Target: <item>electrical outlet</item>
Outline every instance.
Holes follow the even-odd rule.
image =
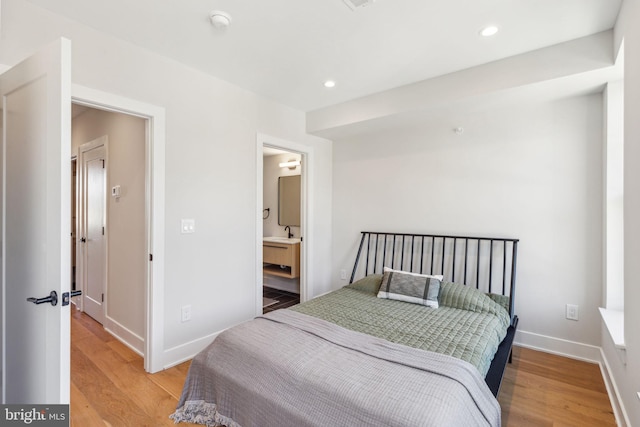
[[[191,320],[191,305],[186,305],[181,307],[181,320],[182,322],[186,322]]]
[[[182,219],[181,222],[181,233],[183,234],[187,234],[194,233],[195,231],[195,220],[193,219]]]
[[[566,307],[566,319],[572,320],[576,320],[575,321],[579,320],[579,305],[567,304]]]
[[[347,280],[347,275],[346,270],[342,269],[340,271],[340,279],[343,280]]]

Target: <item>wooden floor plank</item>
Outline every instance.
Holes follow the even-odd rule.
[[[71,400],[70,411],[72,415],[70,422],[70,427],[103,426],[109,425],[102,418],[94,408],[84,394],[78,389],[73,382],[71,385]]]
[[[72,310],[72,319],[80,326],[92,334],[101,339],[105,342],[116,340],[115,337],[105,330],[101,324],[97,322],[89,316],[81,312],[76,310]]]
[[[105,420],[113,426],[153,426],[152,420],[114,384],[108,378],[101,369],[94,364],[76,345],[72,343],[71,350],[71,359],[72,363],[71,380],[91,404],[92,408]],[[75,414],[71,413],[71,418],[74,419]]]
[[[188,361],[174,367],[154,374],[149,376],[151,380],[177,400],[180,397],[187,373],[191,362]]]
[[[131,362],[132,361],[140,360],[142,357],[133,350],[118,340],[113,340],[106,343],[110,348],[121,356],[127,361]]]

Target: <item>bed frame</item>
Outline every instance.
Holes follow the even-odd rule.
[[[424,274],[442,274],[445,280],[475,287],[480,291],[509,296],[509,313],[511,320],[506,336],[496,352],[485,380],[493,394],[497,397],[507,362],[511,362],[512,345],[519,320],[514,311],[517,251],[518,239],[422,234],[416,234],[363,231],[349,284],[353,282],[356,277],[360,278],[370,274],[382,274],[384,267]]]

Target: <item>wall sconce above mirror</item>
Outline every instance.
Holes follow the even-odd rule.
[[[300,160],[289,160],[291,161],[283,162],[279,163],[279,167],[284,168],[294,169],[301,164]]]

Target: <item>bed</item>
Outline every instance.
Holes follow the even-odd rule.
[[[176,412],[170,416],[177,422],[184,421],[207,425],[246,426],[354,426],[358,425],[403,426],[500,426],[500,408],[496,400],[518,322],[514,307],[518,239],[377,232],[364,231],[361,236],[349,284],[338,290],[285,310],[278,310],[224,331],[204,350],[193,359]]]

